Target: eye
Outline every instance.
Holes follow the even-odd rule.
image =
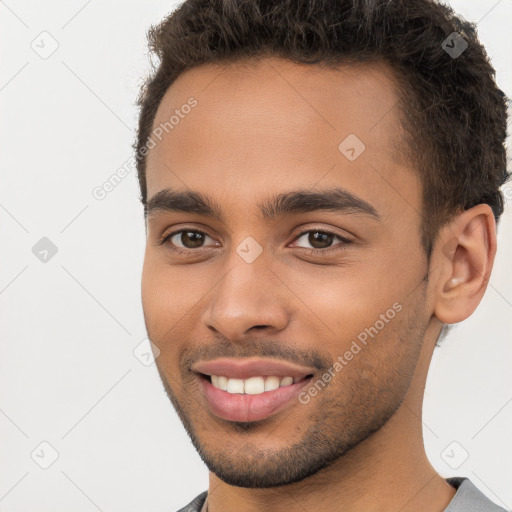
[[[320,251],[324,251],[332,248],[336,245],[341,245],[350,244],[351,240],[331,232],[322,230],[310,230],[305,232],[295,239],[295,245],[302,239],[303,243],[310,244],[311,248],[303,245],[298,245],[298,247],[302,247],[311,251],[311,252]],[[333,243],[336,239],[342,242],[334,245]]]
[[[206,233],[200,230],[182,229],[183,230],[176,231],[164,236],[160,243],[163,245],[168,244],[179,250],[191,250],[205,247],[203,246],[207,238],[215,243],[212,245],[218,245],[217,242]]]
[[[168,245],[174,250],[185,253],[199,249],[204,249],[221,245],[205,232],[197,229],[180,229],[164,236],[159,243],[162,245]],[[315,229],[302,232],[299,236],[295,238],[292,245],[303,249],[308,252],[326,252],[332,249],[335,250],[338,245],[347,245],[351,243],[351,240],[340,235],[324,230]],[[206,245],[208,238],[212,243]],[[310,247],[301,244],[310,244]]]

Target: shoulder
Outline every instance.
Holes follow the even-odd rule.
[[[204,491],[193,499],[189,504],[177,511],[178,512],[201,512],[201,510],[203,506],[206,499],[207,493],[207,491]]]
[[[468,478],[457,477],[455,478],[448,478],[447,482],[454,487],[457,491],[449,505],[444,512],[508,512],[494,503],[481,492]]]

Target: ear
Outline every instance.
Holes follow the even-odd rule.
[[[432,273],[434,278],[433,283],[434,315],[443,323],[450,324],[459,322],[467,318],[473,313],[480,302],[487,287],[495,257],[497,245],[496,236],[496,222],[491,208],[485,204],[479,204],[473,208],[463,211],[441,229],[433,250],[431,262]]]

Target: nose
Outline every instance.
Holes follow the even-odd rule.
[[[266,331],[267,335],[282,331],[288,325],[289,317],[283,295],[278,293],[278,279],[261,259],[249,264],[240,259],[234,263],[214,289],[207,307],[202,314],[202,321],[209,329],[220,333],[226,338],[234,342],[241,340],[248,334],[252,334],[256,331]]]

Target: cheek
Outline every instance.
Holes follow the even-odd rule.
[[[190,308],[191,300],[188,295],[192,293],[189,288],[183,285],[183,274],[180,274],[178,269],[173,269],[167,265],[163,264],[156,258],[146,254],[142,273],[141,288],[142,303],[147,330],[153,342],[159,345],[158,341],[162,340],[167,335],[171,334],[174,329],[179,330],[187,319],[187,313]]]
[[[145,318],[149,328],[153,331],[157,324],[156,320],[162,318],[165,310],[170,291],[166,281],[165,276],[151,260],[146,254],[142,273],[141,292],[142,304]]]
[[[144,316],[148,337],[160,349],[160,354],[157,360],[158,367],[166,368],[172,373],[176,375],[183,350],[193,343],[194,334],[198,329],[202,308],[205,308],[206,293],[213,286],[203,273],[184,266],[171,266],[158,255],[147,253],[145,257],[142,273],[141,288],[141,294]]]
[[[288,271],[283,277],[290,291],[288,296],[298,314],[300,323],[305,327],[310,325],[317,329],[324,329],[328,337],[346,341],[357,334],[363,329],[371,326],[397,302],[403,297],[402,286],[399,280],[395,279],[392,272],[384,273],[376,263],[370,264],[354,263],[343,267],[312,267],[307,271]]]
[[[167,272],[162,272],[156,266],[149,264],[146,258],[143,269],[141,291],[144,316],[148,337],[158,348],[160,352],[156,362],[159,369],[165,373],[167,382],[172,389],[176,389],[174,383],[170,381],[169,375],[177,375],[177,354],[180,349],[178,340],[184,339],[184,324],[178,320],[185,314],[178,311],[180,302],[179,295]]]
[[[338,363],[334,368],[335,377],[330,392],[324,397],[345,404],[353,404],[353,414],[384,414],[397,407],[405,395],[413,377],[419,355],[426,322],[419,304],[411,302],[402,305],[397,301],[393,307],[378,314],[368,313],[368,318],[352,319],[351,325],[345,330],[340,330],[338,342],[334,342],[330,348],[333,360]]]
[[[199,280],[195,272],[185,265],[181,266],[171,265],[166,261],[165,254],[147,248],[143,266],[141,286],[142,302],[145,313],[159,322],[168,323],[184,315],[202,295]]]

